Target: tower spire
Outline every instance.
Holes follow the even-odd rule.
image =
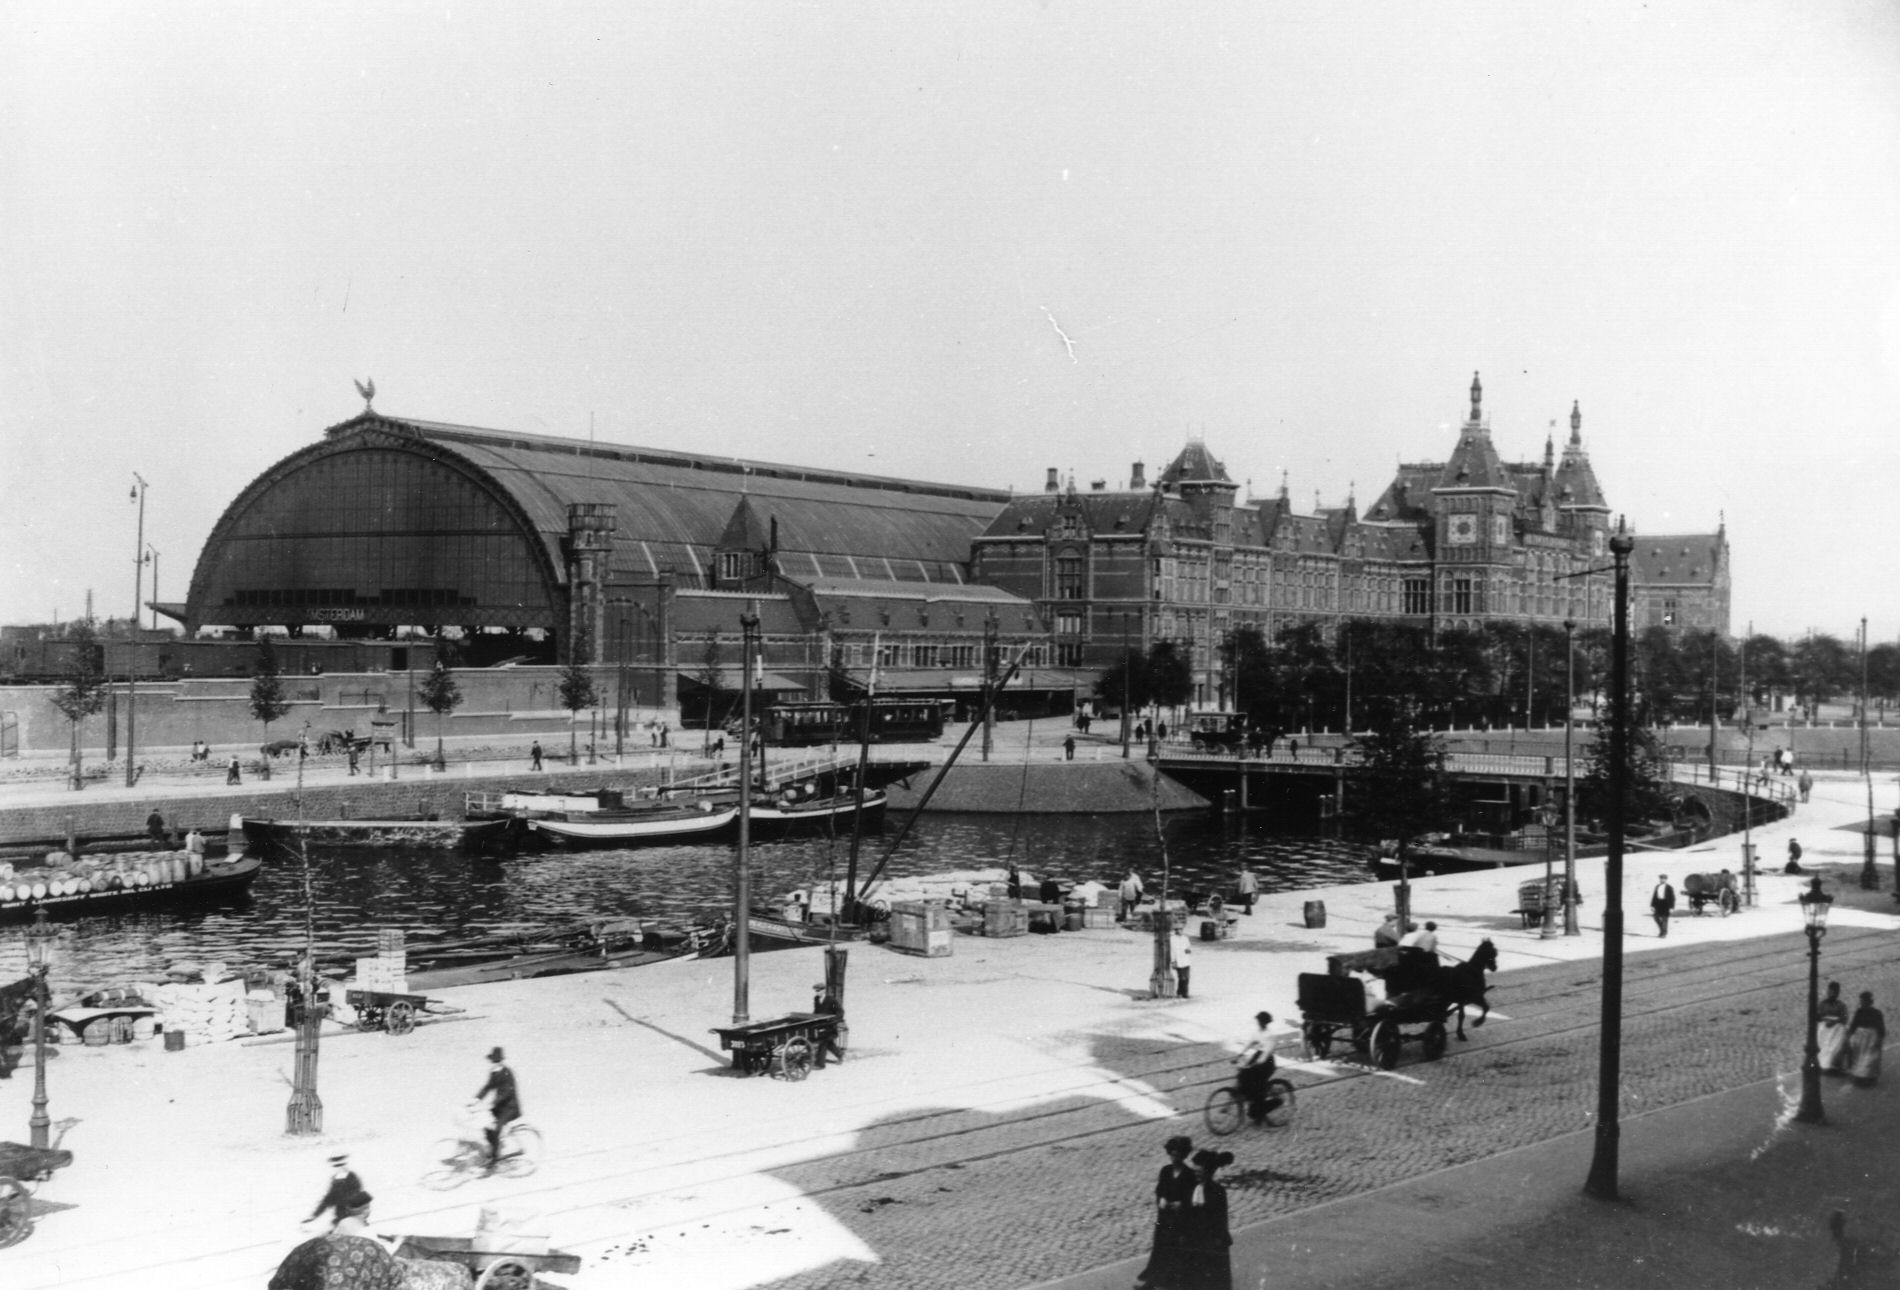
[[[1579,401],[1573,399],[1573,409],[1570,417],[1571,433],[1570,444],[1574,447],[1581,447],[1580,429],[1581,425],[1581,418]]]
[[[1478,372],[1474,371],[1473,379],[1470,389],[1471,407],[1470,422],[1474,425],[1481,423],[1481,412],[1482,390]]]

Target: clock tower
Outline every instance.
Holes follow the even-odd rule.
[[[1470,627],[1503,611],[1501,600],[1516,541],[1514,518],[1518,494],[1492,443],[1489,424],[1482,407],[1482,384],[1476,372],[1470,387],[1470,412],[1460,429],[1460,439],[1432,492],[1435,517],[1437,581],[1435,601],[1439,626]]]

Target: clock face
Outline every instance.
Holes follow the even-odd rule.
[[[1475,516],[1466,514],[1452,515],[1449,520],[1448,537],[1451,543],[1457,545],[1467,545],[1475,543],[1477,536],[1477,520]]]

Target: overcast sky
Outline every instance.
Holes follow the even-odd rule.
[[[1034,3],[154,4],[15,1],[0,12],[0,543],[0,622],[129,608],[133,598],[134,470],[151,482],[145,528],[166,600],[180,600],[211,525],[245,483],[361,408],[351,378],[375,378],[379,411],[424,418],[1034,491],[1048,466],[1121,485],[1136,459],[1158,469],[1195,433],[1257,494],[1369,505],[1399,462],[1448,456],[1477,369],[1501,453],[1533,460],[1579,399],[1586,446],[1611,504],[1641,533],[1708,532],[1727,516],[1737,629],[1900,636],[1892,573],[1900,564],[1900,10],[1890,3],[1406,4]]]

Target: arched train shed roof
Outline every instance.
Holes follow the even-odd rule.
[[[616,508],[611,581],[644,584],[669,571],[683,588],[708,585],[713,551],[743,494],[763,522],[777,525],[779,571],[792,579],[859,578],[961,583],[971,543],[1009,499],[1006,492],[408,419],[367,412],[326,430],[323,440],[276,463],[245,489],[219,520],[194,573],[186,625],[299,621],[433,622],[555,627],[564,621],[568,505],[606,502]]]

